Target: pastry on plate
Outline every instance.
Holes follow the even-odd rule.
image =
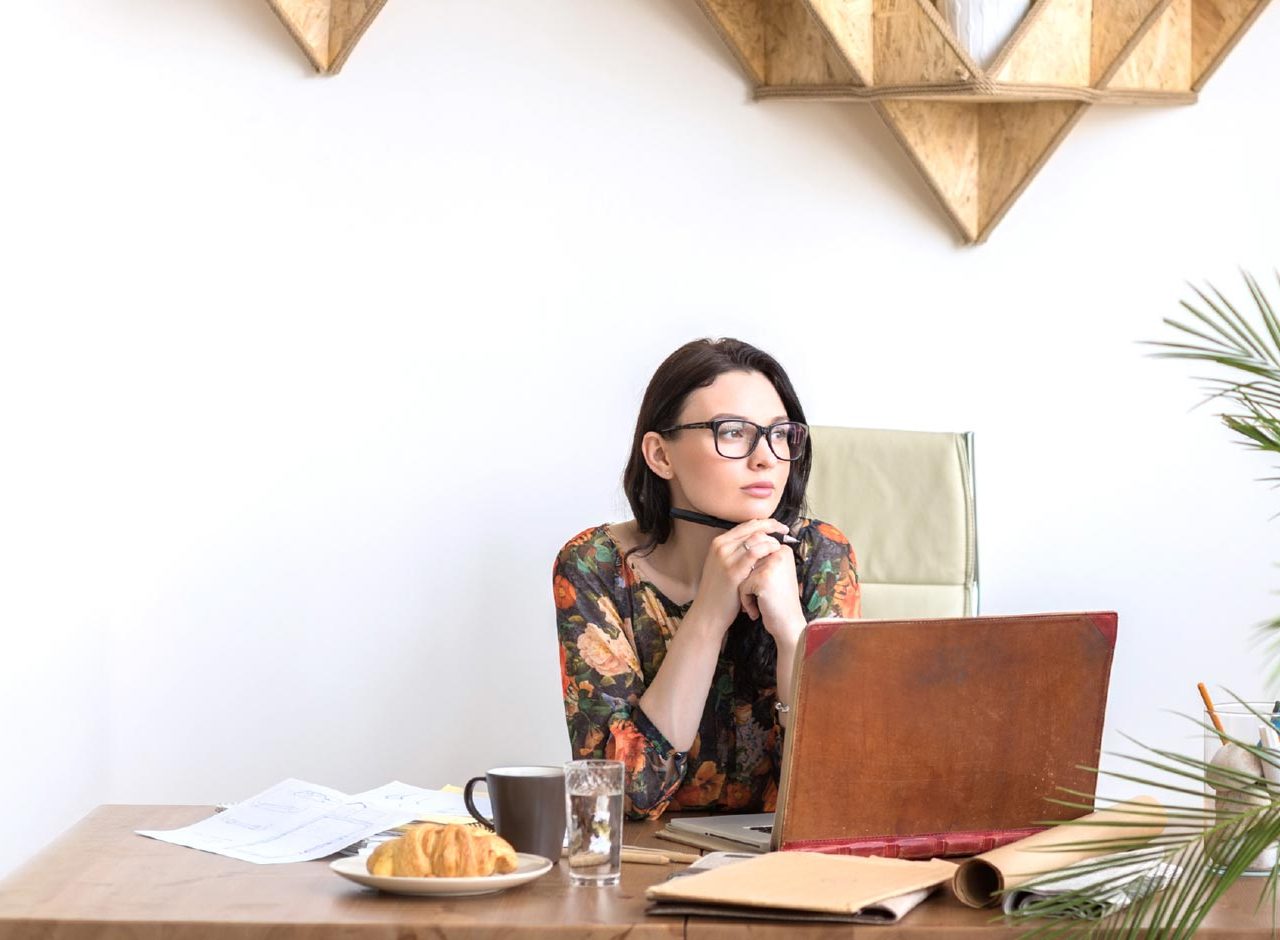
[[[494,833],[461,824],[423,824],[409,828],[402,837],[381,844],[368,858],[367,869],[373,875],[408,877],[473,877],[514,872],[518,863],[516,853],[509,843]]]

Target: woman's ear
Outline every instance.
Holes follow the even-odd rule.
[[[641,445],[642,453],[647,465],[656,475],[665,480],[671,481],[675,475],[666,448],[666,440],[656,432],[651,431],[646,433],[642,439]]]

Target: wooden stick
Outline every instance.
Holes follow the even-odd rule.
[[[1225,729],[1217,713],[1205,684],[1202,682],[1198,684],[1198,689],[1206,708],[1212,722],[1219,735],[1222,744],[1228,744],[1228,739],[1225,733]]]
[[[640,864],[665,865],[671,864],[671,860],[667,855],[645,851],[637,851],[633,849],[623,848],[621,854],[621,861]]]
[[[624,863],[659,865],[666,865],[671,864],[670,858],[663,854],[646,850],[639,850],[622,847],[620,861]],[[571,867],[584,867],[605,864],[608,860],[607,854],[586,852],[570,855],[567,848],[562,848],[561,857],[568,859]]]
[[[625,851],[643,852],[661,855],[667,858],[672,862],[685,863],[692,863],[697,861],[702,857],[698,854],[681,852],[624,844],[622,849]]]

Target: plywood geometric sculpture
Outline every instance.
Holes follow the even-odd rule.
[[[854,101],[873,106],[918,167],[966,243],[982,243],[1088,107],[1098,104],[1192,104],[1206,80],[1267,4],[1268,0],[1037,0],[999,53],[985,67],[971,59],[930,0],[697,0],[739,61],[758,98],[811,98]]]
[[[303,50],[318,72],[329,75],[337,74],[360,38],[374,18],[385,4],[387,0],[268,0],[269,4]]]

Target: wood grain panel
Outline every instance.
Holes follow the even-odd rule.
[[[1119,90],[1188,91],[1192,86],[1192,0],[1173,0],[1120,65],[1106,84],[1106,88]]]
[[[825,29],[833,45],[841,52],[860,84],[868,84],[874,77],[874,63],[873,0],[808,0],[808,5],[813,16]]]
[[[270,6],[302,49],[316,70],[324,72],[329,65],[330,25],[330,0],[268,0]]]
[[[753,78],[757,97],[856,101],[873,105],[917,166],[963,237],[969,242],[983,241],[1083,113],[1091,104],[1168,105],[1193,103],[1200,86],[1269,0],[1037,0],[987,70],[981,69],[959,43],[930,0],[700,0]]]
[[[874,58],[874,85],[908,85],[924,83],[951,83],[973,79],[978,73],[977,66],[958,47],[958,43],[932,5],[925,0],[874,0],[873,39],[876,52]]]
[[[989,68],[988,75],[992,80],[1001,82],[1084,87],[1090,85],[1092,0],[1037,0]]]
[[[1091,13],[1092,52],[1091,57],[1091,82],[1100,83],[1109,79],[1120,62],[1137,44],[1171,0],[1094,0]]]
[[[353,49],[372,21],[385,4],[387,0],[267,0],[270,6],[289,30],[317,71],[331,75],[338,73]]]
[[[978,187],[981,174],[979,160],[979,110],[983,105],[927,101],[899,100],[881,102],[880,111],[891,131],[904,147],[966,240],[977,240],[980,230]]]
[[[333,0],[331,10],[328,74],[337,74],[345,63],[355,46],[385,4],[387,0]]]
[[[1192,65],[1192,88],[1199,90],[1267,4],[1267,0],[1194,0],[1193,10]]]
[[[1081,115],[1086,106],[1075,102],[1046,101],[1033,103],[980,105],[979,151],[981,171],[979,205],[981,224],[978,240],[984,240],[1043,165]]]
[[[858,84],[859,80],[846,58],[832,42],[829,33],[815,17],[804,0],[765,0],[763,7],[765,30],[765,84],[773,86],[784,85],[818,86],[832,84],[841,85]]]
[[[726,43],[736,56],[753,85],[764,84],[766,75],[765,22],[762,4],[767,0],[698,0],[699,4]]]

